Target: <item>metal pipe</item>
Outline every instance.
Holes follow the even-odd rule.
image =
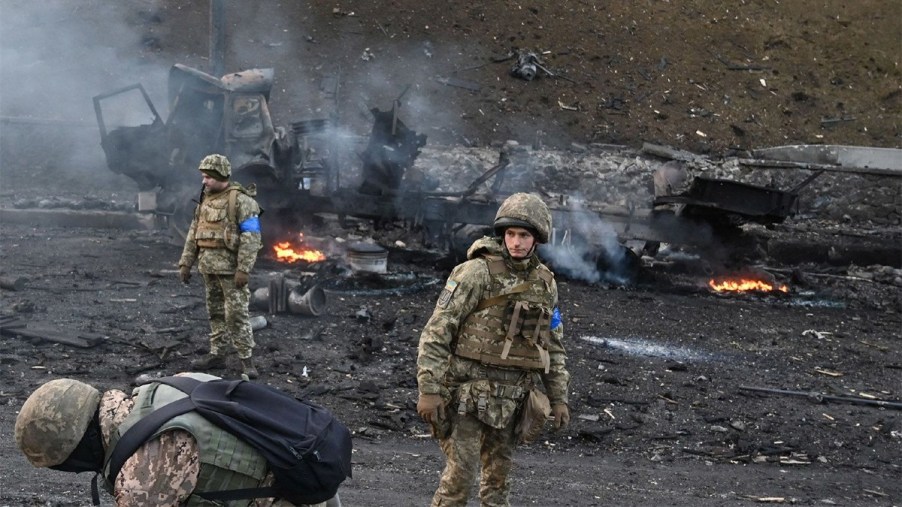
[[[210,39],[209,56],[211,68],[211,75],[218,78],[222,76],[224,71],[224,58],[225,46],[224,23],[224,0],[210,0]]]
[[[836,396],[828,395],[811,391],[807,392],[776,389],[747,386],[739,386],[740,390],[757,392],[805,397],[819,402],[834,401],[865,405],[877,406],[899,410],[902,410],[902,402],[897,401],[879,400],[860,397]]]

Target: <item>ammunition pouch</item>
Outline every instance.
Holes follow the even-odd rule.
[[[551,413],[551,408],[549,398],[541,391],[532,387],[527,395],[516,430],[520,443],[529,443],[535,440],[541,433]]]
[[[485,424],[497,429],[502,429],[508,426],[513,420],[523,399],[527,393],[527,389],[516,385],[504,384],[486,379],[481,379],[462,383],[457,390],[456,397],[457,404],[456,411],[459,415],[471,414]]]

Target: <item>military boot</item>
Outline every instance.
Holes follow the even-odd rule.
[[[256,379],[259,375],[258,371],[255,367],[252,358],[241,359],[242,373],[248,377],[248,379]]]
[[[191,361],[191,368],[195,370],[201,371],[213,369],[220,369],[226,367],[226,361],[224,356],[220,354],[208,354],[203,357]]]

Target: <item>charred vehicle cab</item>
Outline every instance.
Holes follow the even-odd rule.
[[[268,104],[274,73],[272,69],[253,69],[226,75],[221,79],[177,63],[170,70],[168,84],[169,116],[163,119],[142,85],[138,84],[94,97],[94,105],[101,136],[101,143],[110,169],[134,179],[140,191],[153,192],[160,198],[155,203],[155,212],[177,214],[180,206],[191,205],[189,195],[197,190],[197,165],[203,157],[211,153],[223,153],[233,164],[237,178],[249,171],[278,178],[291,169],[291,148],[285,130],[273,126]],[[150,121],[137,125],[128,125],[130,120],[149,117]]]

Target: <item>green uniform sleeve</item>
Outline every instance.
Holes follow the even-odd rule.
[[[260,231],[253,231],[249,232],[240,232],[237,258],[236,271],[242,271],[248,273],[252,270],[257,258],[258,253],[262,246],[262,237]],[[260,209],[257,203],[250,197],[239,193],[237,211],[237,223],[240,228],[240,224],[249,218],[260,216]]]
[[[567,404],[570,379],[570,375],[566,367],[567,354],[563,344],[563,323],[552,329],[550,340],[548,347],[550,358],[550,372],[541,376],[551,403],[556,404],[562,403]],[[557,286],[553,281],[552,288],[554,295],[554,300],[557,301]]]
[[[490,280],[485,262],[480,259],[468,261],[459,265],[452,271],[437,302],[433,313],[422,331],[419,343],[417,363],[417,378],[420,394],[440,394],[443,379],[449,367],[453,344],[462,324],[483,297],[484,292]]]
[[[197,212],[195,209],[195,215],[190,225],[188,232],[187,232],[182,254],[178,263],[179,267],[183,266],[187,266],[190,268],[195,262],[197,257],[198,249],[195,239],[195,232],[197,224]]]

